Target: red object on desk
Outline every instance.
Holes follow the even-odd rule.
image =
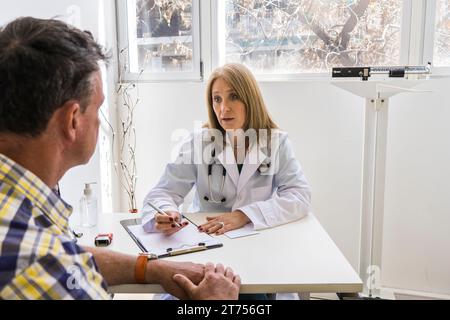
[[[98,246],[106,246],[110,245],[113,239],[113,235],[112,233],[109,233],[105,234],[98,234],[95,238],[95,245]]]

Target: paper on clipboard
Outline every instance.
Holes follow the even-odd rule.
[[[140,243],[147,251],[147,252],[155,254],[159,256],[163,256],[167,255],[171,252],[176,253],[177,251],[181,251],[197,247],[201,244],[206,248],[219,246],[223,245],[216,239],[207,234],[198,231],[194,224],[190,223],[185,227],[171,236],[167,236],[161,233],[146,233],[143,229],[142,225],[132,225],[127,227],[130,232],[138,239]]]

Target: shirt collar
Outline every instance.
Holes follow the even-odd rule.
[[[4,155],[0,153],[0,181],[4,182],[17,190],[30,200],[33,205],[37,207],[65,234],[69,234],[69,226],[68,221],[73,210],[71,206],[66,203],[47,185],[43,181],[30,171],[26,169]]]

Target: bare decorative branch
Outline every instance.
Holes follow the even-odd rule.
[[[139,68],[145,65],[146,72],[152,72],[179,71],[192,70],[193,66],[192,14],[192,0],[137,0],[136,5],[137,33]]]
[[[434,56],[434,66],[450,66],[450,0],[437,0],[437,8],[435,37]]]
[[[365,64],[372,65],[385,65],[398,64],[400,55],[400,28],[402,12],[402,0],[340,0],[328,1],[306,0],[226,0],[226,62],[240,62],[249,65],[255,72],[266,73],[322,72],[334,66],[348,66]]]

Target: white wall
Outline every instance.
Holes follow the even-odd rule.
[[[433,93],[417,94],[403,94],[391,99],[386,170],[385,209],[382,272],[382,283],[390,287],[445,294],[450,294],[450,165],[450,80],[430,81],[417,88],[433,90]]]

